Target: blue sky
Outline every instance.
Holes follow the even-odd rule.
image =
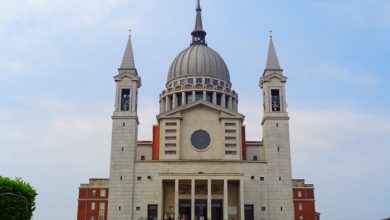
[[[123,56],[129,29],[133,29],[133,43],[136,65],[143,81],[139,94],[140,139],[151,139],[152,124],[158,111],[158,96],[164,87],[169,67],[175,56],[189,44],[195,16],[195,2],[191,0],[83,0],[1,0],[0,12],[0,175],[24,178],[38,189],[37,207],[34,220],[64,219],[76,219],[78,185],[92,177],[108,177],[111,125],[114,97],[114,76]],[[284,73],[287,77],[287,100],[289,105],[293,177],[305,179],[316,186],[316,205],[324,220],[368,220],[390,216],[390,161],[390,101],[389,72],[390,0],[334,0],[262,1],[202,0],[203,18],[209,46],[220,53],[229,67],[233,86],[240,96],[239,111],[246,116],[247,135],[249,140],[261,140],[262,99],[258,81],[265,64],[270,28],[274,31],[274,42]]]

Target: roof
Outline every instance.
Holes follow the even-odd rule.
[[[176,56],[170,67],[168,75],[168,82],[172,80],[180,77],[189,76],[206,76],[219,78],[224,80],[230,83],[230,76],[228,68],[223,59],[216,51],[206,45],[202,44],[195,44],[185,49]]]
[[[312,184],[306,184],[304,179],[294,179],[292,180],[293,188],[312,188],[315,186]]]

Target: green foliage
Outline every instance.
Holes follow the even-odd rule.
[[[0,176],[0,220],[30,220],[35,209],[35,198],[37,194],[35,189],[28,183],[27,183],[20,178],[17,178],[14,180],[10,178]]]

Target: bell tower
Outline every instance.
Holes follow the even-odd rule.
[[[131,39],[130,35],[120,68],[118,70],[118,74],[114,78],[116,85],[115,108],[113,114],[111,154],[109,191],[108,216],[108,220],[122,220],[133,219],[133,209],[134,167],[137,140],[138,126],[137,103],[138,89],[141,85],[141,79],[138,75],[135,65],[134,60]]]
[[[270,39],[266,67],[260,80],[260,86],[263,91],[263,102],[264,115],[262,120],[263,132],[263,142],[265,149],[268,165],[267,171],[268,171],[266,183],[268,188],[268,194],[269,200],[268,204],[270,219],[294,219],[294,215],[292,193],[292,185],[291,162],[290,150],[289,129],[289,116],[287,110],[285,87],[287,79],[284,75],[279,63],[273,42],[272,35]]]

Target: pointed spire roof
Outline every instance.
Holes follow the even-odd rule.
[[[131,39],[131,35],[130,33],[127,45],[125,51],[120,68],[121,69],[127,69],[136,70],[135,65],[133,51]]]
[[[194,31],[204,31],[203,29],[201,10],[202,11],[200,4],[200,0],[198,0],[197,3],[197,7],[196,12],[197,12],[196,16],[196,20],[195,27]]]
[[[207,33],[203,30],[202,17],[201,13],[202,11],[200,4],[200,0],[197,1],[196,16],[195,27],[191,34],[192,36],[192,41],[191,45],[198,44],[202,44],[206,45],[206,42],[205,37]]]
[[[266,65],[265,70],[282,70],[279,63],[275,48],[273,43],[272,34],[270,37],[269,47],[268,52]]]

